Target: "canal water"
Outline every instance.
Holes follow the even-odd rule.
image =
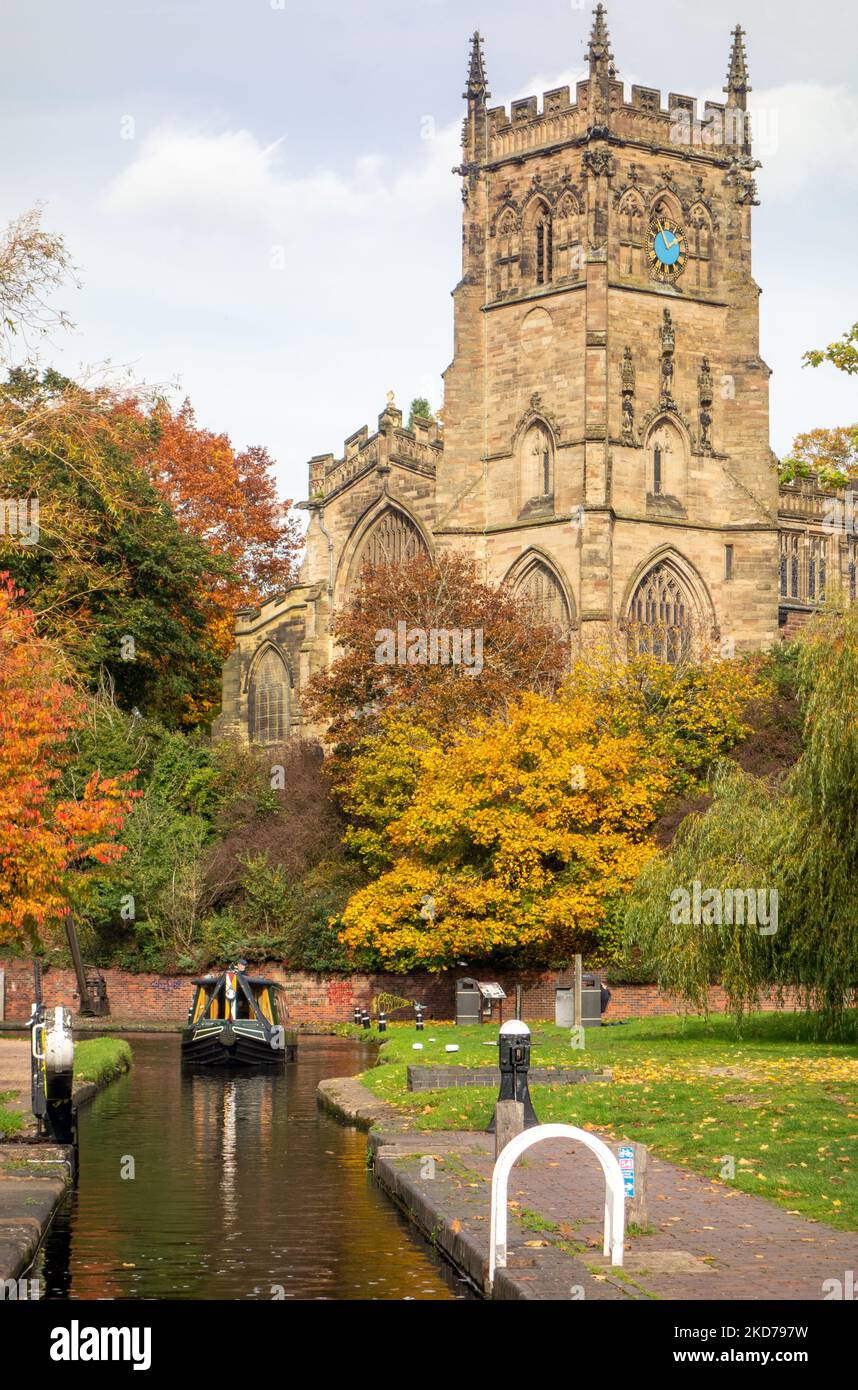
[[[323,1299],[445,1300],[469,1297],[468,1288],[410,1228],[375,1185],[366,1165],[366,1136],[321,1113],[316,1104],[316,1084],[324,1077],[354,1074],[371,1064],[367,1045],[336,1038],[300,1038],[298,1061],[279,1075],[225,1075],[214,1072],[182,1073],[177,1035],[130,1036],[134,1057],[133,1069],[82,1109],[79,1119],[80,1165],[78,1184],[55,1219],[39,1260],[45,1297],[85,1299]]]

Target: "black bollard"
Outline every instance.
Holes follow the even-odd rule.
[[[378,1016],[377,1028],[379,1032],[383,1032],[387,1031],[387,1016],[385,1012],[380,1010]]]
[[[355,1026],[360,1026],[362,1019],[362,1012],[360,1006],[354,1006],[353,1021]]]
[[[362,1024],[365,1030],[371,1028],[371,1020],[368,1012],[365,1008],[362,1013]]]
[[[424,1029],[423,1006],[418,1003],[415,1006],[415,1025],[416,1031],[423,1031]]]
[[[498,1040],[500,1076],[500,1088],[497,1101],[519,1101],[524,1105],[524,1128],[536,1126],[539,1122],[533,1108],[528,1085],[528,1074],[531,1050],[531,1035],[528,1026],[519,1020],[511,1020],[500,1027]],[[494,1112],[486,1132],[495,1132]]]

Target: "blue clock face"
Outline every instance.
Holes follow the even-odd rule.
[[[655,217],[650,225],[649,236],[649,254],[650,270],[653,277],[662,282],[673,280],[683,271],[687,257],[687,245],[684,231],[679,225],[665,217]]]
[[[654,250],[659,261],[664,265],[672,265],[679,259],[680,249],[680,241],[668,231],[660,230],[654,240]]]

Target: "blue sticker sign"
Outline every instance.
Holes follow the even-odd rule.
[[[623,1179],[625,1194],[627,1198],[635,1198],[635,1174],[634,1151],[631,1146],[621,1146],[618,1151],[618,1160]]]

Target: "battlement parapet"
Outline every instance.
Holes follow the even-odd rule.
[[[634,84],[628,101],[622,81],[611,80],[607,85],[608,113],[605,122],[611,135],[680,151],[689,145],[721,159],[738,150],[747,153],[750,142],[749,114],[738,107],[706,100],[702,119],[698,115],[698,99],[681,93],[670,93],[663,107],[661,90]],[[593,84],[588,80],[578,81],[573,102],[568,85],[543,93],[541,107],[536,94],[513,101],[509,109],[498,105],[487,110],[489,146],[487,163],[583,139],[594,126]]]
[[[336,458],[332,453],[315,456],[309,462],[309,500],[326,497],[347,483],[379,466],[404,463],[434,476],[438,458],[443,448],[437,420],[416,416],[411,430],[402,426],[402,413],[390,402],[378,418],[380,428],[370,436],[367,425],[362,426],[344,441],[342,457]]]

